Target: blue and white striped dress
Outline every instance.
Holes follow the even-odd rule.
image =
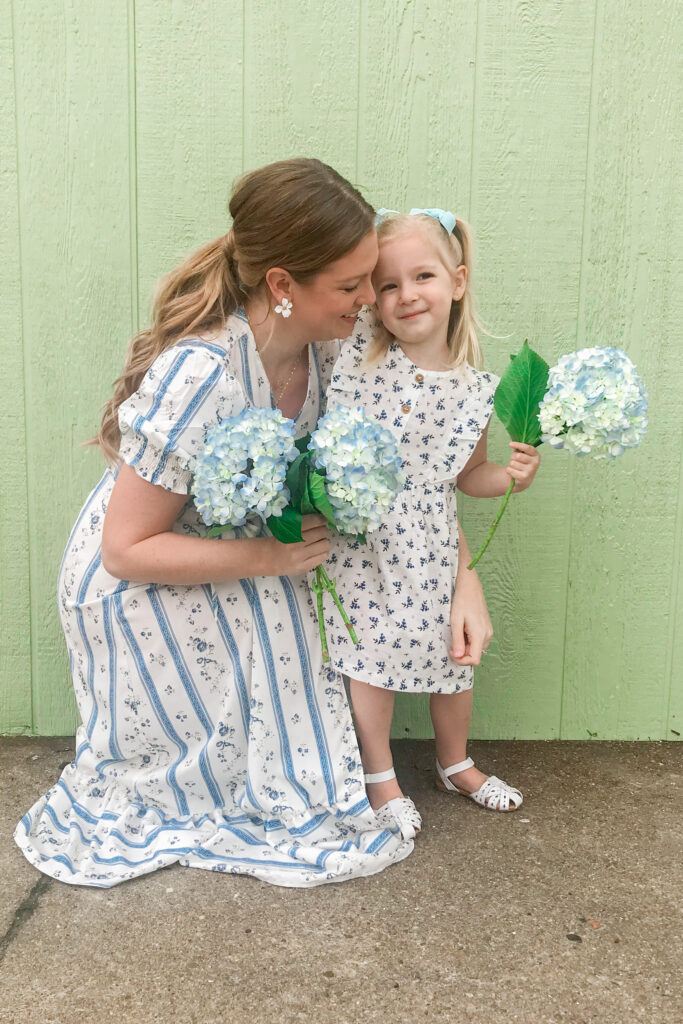
[[[77,731],[76,755],[54,787],[31,808],[18,825],[14,837],[28,859],[41,871],[65,882],[107,887],[173,863],[254,876],[277,885],[304,887],[375,873],[410,854],[413,845],[380,828],[365,796],[361,764],[341,674],[322,665],[317,625],[307,576],[256,578],[205,586],[160,585],[120,581],[107,574],[100,559],[102,526],[115,475],[107,470],[83,507],[68,543],[59,575],[59,605],[82,724]],[[248,405],[271,406],[271,391],[246,320],[236,313],[212,341],[189,337],[162,354],[149,370],[138,391],[120,406],[121,457],[145,479],[176,493],[189,494],[193,463],[207,425]],[[315,427],[340,343],[329,342],[310,347],[308,393],[296,422],[299,437]],[[207,532],[189,498],[173,530],[199,537]]]

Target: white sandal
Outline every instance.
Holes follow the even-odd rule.
[[[414,839],[421,828],[422,819],[413,801],[407,797],[397,797],[390,800],[374,811],[375,816],[384,827],[400,834],[403,839]],[[385,771],[363,775],[366,784],[378,783],[388,781],[396,777],[393,767]]]
[[[449,776],[460,772],[474,766],[473,759],[469,758],[445,769],[436,761],[437,774],[436,787],[444,791],[452,791],[469,798],[484,808],[501,811],[515,811],[523,804],[523,796],[519,790],[510,786],[495,776],[490,776],[477,791],[471,793],[458,788],[450,781]]]

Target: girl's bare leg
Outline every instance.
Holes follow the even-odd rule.
[[[454,694],[432,694],[430,698],[430,710],[435,736],[436,756],[441,766],[445,768],[464,760],[467,756],[467,740],[472,711],[473,692],[471,688]],[[459,788],[469,792],[476,792],[488,777],[476,768],[472,767],[449,777],[451,782]]]
[[[361,749],[361,757],[365,773],[375,773],[384,771],[392,767],[392,756],[390,746],[390,732],[394,701],[394,692],[353,679],[350,679],[350,690],[357,733]],[[396,778],[386,782],[367,784],[368,799],[374,810],[389,800],[403,795]]]

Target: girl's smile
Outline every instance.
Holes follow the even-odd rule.
[[[442,368],[450,362],[447,342],[447,334],[452,301],[461,297],[465,286],[465,270],[454,277],[442,262],[437,251],[424,232],[416,225],[416,230],[390,237],[381,245],[378,262],[373,275],[379,313],[383,324],[410,358],[425,369]]]

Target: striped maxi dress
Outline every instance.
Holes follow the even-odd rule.
[[[406,857],[414,846],[379,826],[366,798],[358,748],[340,672],[322,665],[316,619],[307,576],[263,577],[199,586],[146,584],[119,580],[106,573],[101,560],[102,525],[116,473],[108,469],[85,503],[69,539],[59,574],[58,600],[80,716],[75,757],[52,788],[23,816],[14,837],[29,861],[46,874],[68,883],[107,887],[173,863],[257,877],[282,886],[303,887],[372,874]],[[120,406],[121,458],[145,480],[189,497],[173,528],[178,533],[202,537],[206,532],[189,495],[193,464],[207,426],[250,405],[271,406],[273,397],[245,316],[237,312],[210,341],[191,336],[174,345],[154,362],[136,393]],[[315,428],[340,342],[325,342],[310,347],[308,392],[296,422],[298,437]]]

